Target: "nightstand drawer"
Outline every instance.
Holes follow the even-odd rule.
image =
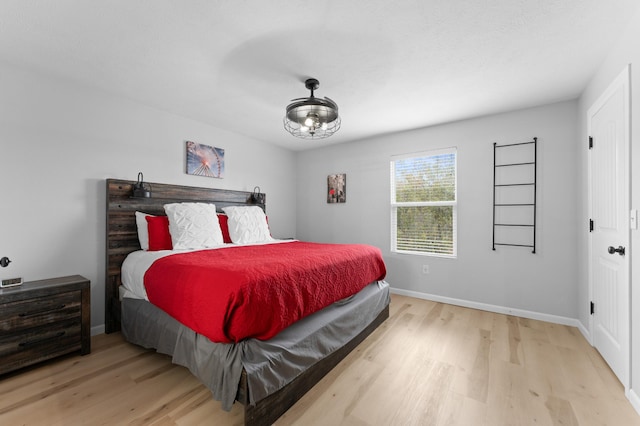
[[[26,330],[19,334],[13,334],[0,337],[0,358],[2,362],[0,366],[0,374],[56,356],[81,350],[81,321],[79,316],[77,319],[68,320]]]
[[[80,291],[73,291],[32,299],[22,300],[0,304],[0,336],[16,333],[26,329],[64,320],[69,319],[76,319],[80,322],[81,310],[81,296]]]

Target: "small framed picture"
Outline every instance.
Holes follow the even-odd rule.
[[[186,173],[192,175],[220,178],[224,178],[224,149],[214,147],[190,141],[186,141]]]
[[[328,182],[327,203],[346,203],[346,174],[336,174],[328,175]]]

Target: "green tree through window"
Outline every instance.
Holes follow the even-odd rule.
[[[426,152],[404,156],[393,157],[391,163],[392,183],[391,187],[392,229],[392,251],[423,254],[430,254],[446,256],[455,256],[457,252],[456,247],[456,149],[449,149],[438,151]]]

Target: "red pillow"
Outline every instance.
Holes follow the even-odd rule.
[[[149,238],[149,251],[172,250],[172,244],[171,235],[169,231],[169,222],[167,216],[146,216]]]
[[[217,214],[220,226],[222,232],[223,240],[224,243],[232,243],[232,241],[230,237],[228,226],[228,216],[224,214]]]

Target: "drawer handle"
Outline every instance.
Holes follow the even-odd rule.
[[[53,312],[60,310],[66,307],[66,304],[61,304],[57,306],[52,308],[47,308],[39,310],[36,310],[19,314],[20,317],[25,317],[39,315],[46,313]]]
[[[31,346],[45,342],[57,339],[65,334],[65,331],[61,331],[56,334],[57,335],[27,341],[19,343],[20,348],[21,347],[27,347]]]

